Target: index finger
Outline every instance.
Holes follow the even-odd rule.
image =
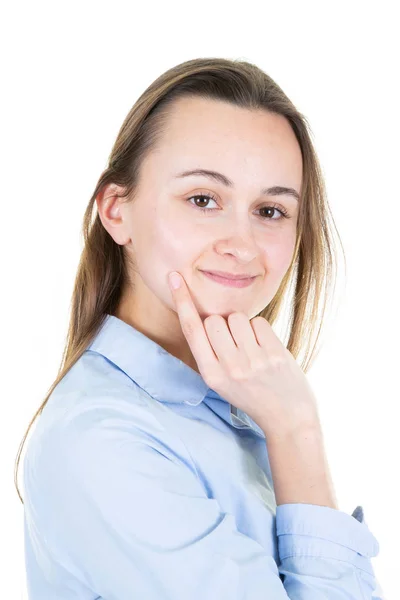
[[[205,380],[205,374],[211,375],[215,370],[218,360],[210,343],[207,334],[200,316],[194,303],[189,290],[183,277],[178,273],[174,271],[169,274],[169,283],[177,310],[182,330],[184,334],[201,373]],[[178,288],[173,288],[170,276],[173,274],[178,276],[180,281]]]

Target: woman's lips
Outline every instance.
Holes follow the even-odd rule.
[[[219,276],[205,271],[201,271],[203,274],[212,280],[225,286],[232,287],[241,288],[246,287],[252,284],[256,277],[254,277],[243,279],[230,279]]]

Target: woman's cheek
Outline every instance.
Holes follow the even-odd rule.
[[[166,260],[176,261],[177,257],[182,259],[188,254],[188,244],[190,241],[190,237],[187,233],[187,228],[177,222],[172,225],[166,223],[162,223],[152,229],[152,239],[153,247],[157,249],[157,252]]]

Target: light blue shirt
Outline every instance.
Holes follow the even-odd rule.
[[[264,433],[255,422],[208,387],[199,374],[127,323],[108,314],[94,341],[56,387],[32,429],[23,463],[25,559],[29,600],[285,600],[355,600],[384,599],[370,560],[379,553],[379,544],[365,522],[361,505],[351,515],[329,507],[299,503],[276,505]]]

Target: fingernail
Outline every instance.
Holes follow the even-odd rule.
[[[173,272],[169,274],[169,280],[171,285],[173,289],[177,289],[180,287],[181,283],[181,279],[180,275],[176,272]]]

